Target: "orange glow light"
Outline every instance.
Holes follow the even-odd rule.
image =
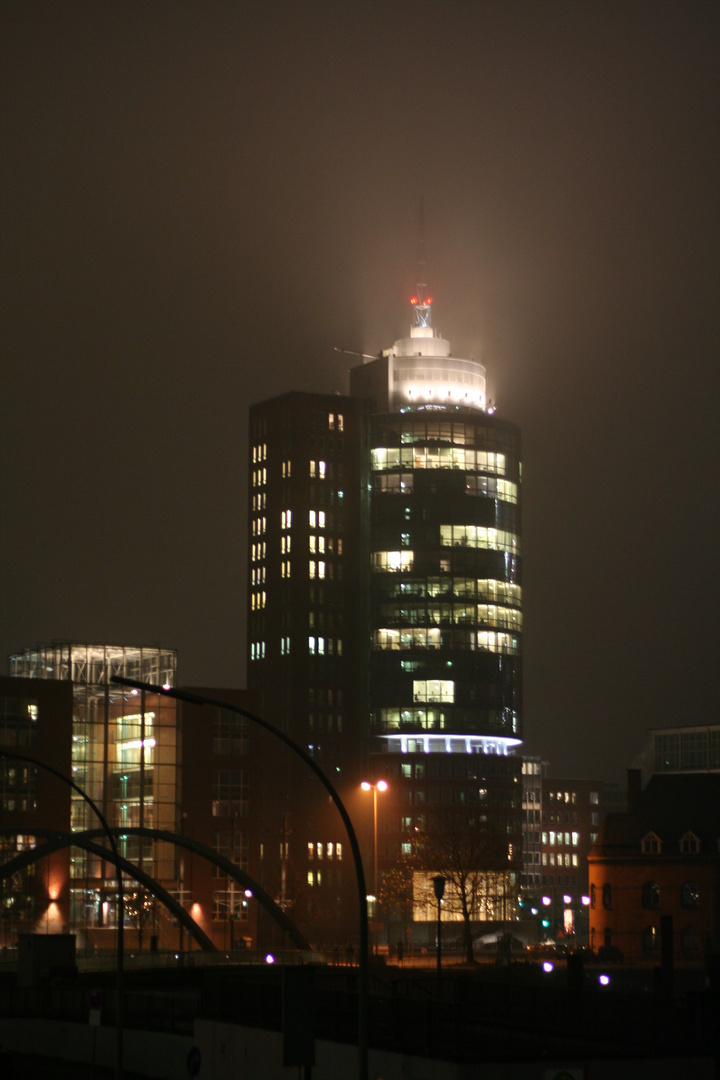
[[[414,297],[412,297],[410,302],[414,305],[418,303],[418,299],[415,295]]]

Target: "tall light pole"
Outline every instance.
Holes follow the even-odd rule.
[[[362,782],[361,787],[363,791],[373,791],[373,839],[374,893],[374,906],[373,913],[374,921],[376,921],[378,900],[378,854],[377,831],[377,799],[378,791],[383,792],[388,791],[388,785],[386,781],[382,780],[378,780],[373,784],[366,781]],[[377,953],[377,933],[375,936],[375,953]]]

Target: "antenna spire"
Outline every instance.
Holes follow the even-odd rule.
[[[418,265],[417,295],[412,298],[411,303],[413,307],[413,327],[429,328],[431,324],[431,309],[432,299],[427,295],[425,237],[424,210],[424,200],[421,195],[419,214]]]

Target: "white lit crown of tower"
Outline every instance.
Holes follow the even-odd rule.
[[[382,351],[392,369],[389,373],[390,407],[394,410],[404,410],[409,408],[436,409],[450,409],[465,408],[485,410],[487,405],[485,370],[483,365],[477,361],[452,356],[449,342],[435,333],[431,323],[432,299],[428,293],[424,234],[424,216],[421,202],[417,294],[411,298],[412,320],[409,337],[396,340],[392,348]]]

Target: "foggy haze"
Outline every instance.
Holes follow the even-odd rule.
[[[523,428],[525,748],[549,760],[555,774],[620,777],[654,726],[718,721],[718,180],[718,9],[715,3],[450,2],[164,3],[6,2],[0,59],[2,163],[2,654],[51,639],[164,644],[178,649],[181,684],[245,685],[247,410],[251,403],[294,389],[347,391],[348,361],[333,346],[374,354],[408,332],[416,273],[418,204],[424,197],[428,275],[435,324],[457,354],[483,359],[498,413]]]

